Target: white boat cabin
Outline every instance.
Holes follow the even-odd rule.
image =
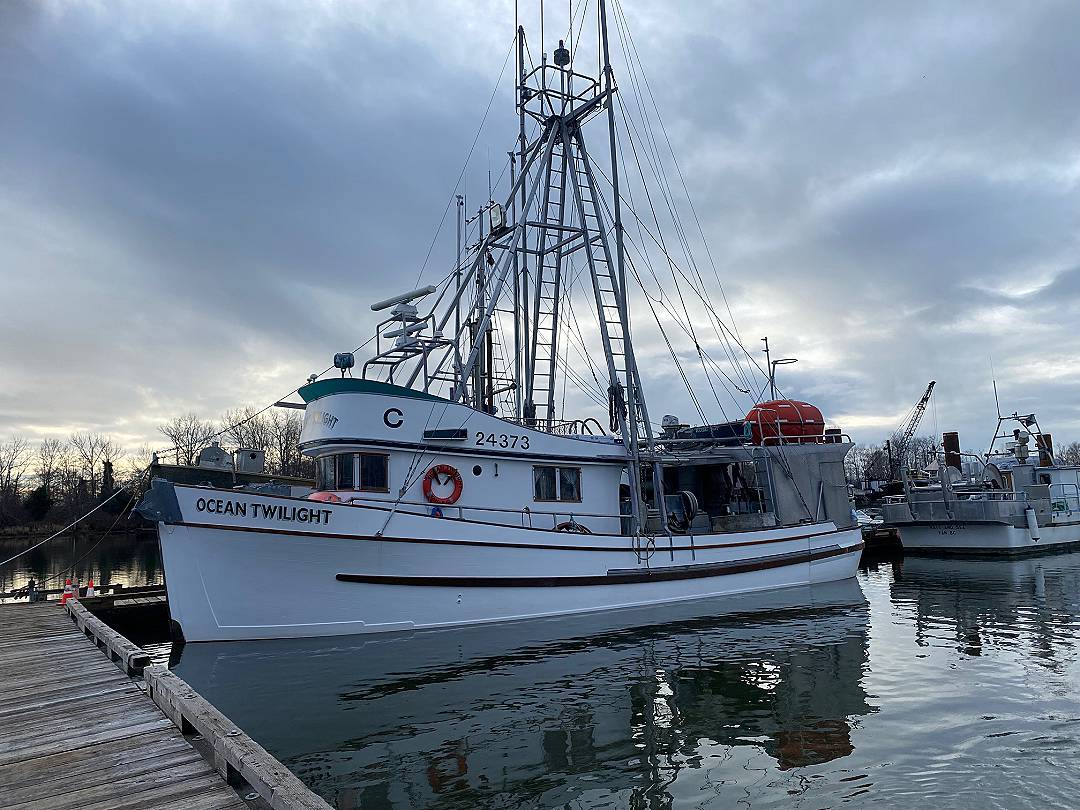
[[[614,535],[630,533],[630,490],[626,471],[627,455],[621,439],[606,435],[590,435],[586,426],[576,422],[577,433],[565,435],[539,430],[425,392],[376,381],[344,377],[313,382],[299,390],[306,404],[301,450],[317,460],[316,498],[346,503],[387,504],[389,509],[528,528]],[[766,446],[743,443],[721,446],[705,442],[659,443],[669,529],[678,534],[707,534],[831,520],[839,527],[852,525],[842,462],[850,444],[833,435],[815,441]],[[661,527],[650,483],[644,493],[648,511],[647,531],[656,533]]]

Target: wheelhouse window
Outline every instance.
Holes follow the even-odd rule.
[[[359,458],[359,467],[360,473],[359,490],[385,492],[389,491],[388,478],[388,456],[383,454],[376,454],[360,453]]]
[[[582,471],[578,467],[534,466],[534,501],[581,502],[580,476]]]
[[[336,489],[354,489],[355,474],[354,467],[355,466],[353,454],[340,454],[336,456]]]
[[[320,457],[316,464],[316,490],[356,490],[380,492],[389,492],[388,479],[388,456],[380,453],[341,453]]]
[[[335,455],[319,457],[316,464],[316,490],[331,490],[335,488],[336,475],[335,474]]]

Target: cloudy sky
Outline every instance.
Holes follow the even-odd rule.
[[[109,432],[127,446],[159,442],[155,425],[184,411],[215,418],[226,408],[275,400],[371,334],[370,302],[414,285],[512,42],[513,2],[297,1],[2,0],[0,17],[0,437],[64,435],[75,429]],[[960,429],[966,446],[979,447],[993,426],[992,357],[1005,409],[1034,410],[1059,439],[1080,439],[1080,82],[1080,4],[1073,2],[706,2],[623,0],[629,23],[744,342],[755,353],[767,333],[776,353],[800,359],[781,370],[784,393],[813,401],[859,441],[877,441],[892,430],[932,377],[939,385],[926,428]],[[509,84],[503,81],[463,182],[486,197],[487,170],[498,173],[515,124]],[[645,378],[657,390],[655,410],[689,416],[655,333],[642,329]],[[425,269],[436,280],[452,262],[452,211]]]

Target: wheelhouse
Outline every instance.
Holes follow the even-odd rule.
[[[619,438],[583,433],[560,435],[482,413],[463,405],[389,384],[346,378],[315,383],[300,390],[308,402],[301,448],[317,460],[316,490],[345,503],[392,503],[393,509],[433,515],[450,520],[470,520],[544,529],[559,529],[602,534],[630,534],[631,489],[627,455]],[[780,436],[755,445],[750,431],[740,430],[716,441],[673,434],[659,440],[656,460],[662,475],[663,503],[658,503],[646,463],[641,466],[647,533],[708,534],[826,521],[845,527],[851,523],[842,459],[851,445],[833,433],[787,443]]]

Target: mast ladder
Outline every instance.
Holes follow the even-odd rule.
[[[558,354],[559,311],[561,301],[566,209],[567,158],[562,140],[555,131],[550,157],[543,169],[545,173],[545,193],[537,242],[538,261],[533,310],[532,344],[529,359],[526,398],[527,417],[542,427],[550,428],[556,417],[554,404]]]

